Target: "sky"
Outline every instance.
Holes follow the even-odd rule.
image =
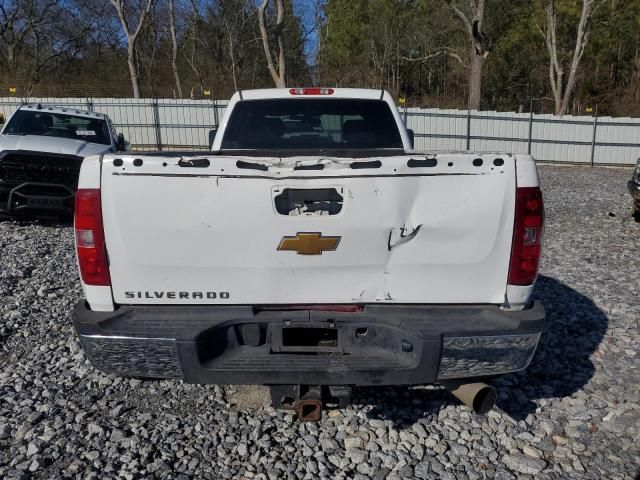
[[[316,15],[317,10],[326,0],[293,0],[294,14],[300,18],[305,32],[310,32],[307,36],[305,43],[305,54],[307,58],[307,63],[311,65],[315,64],[315,57],[317,50],[317,32],[315,31]]]

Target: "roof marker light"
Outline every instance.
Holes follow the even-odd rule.
[[[313,88],[291,88],[288,92],[292,95],[330,95],[334,93],[334,89],[330,88],[319,88],[315,87]]]

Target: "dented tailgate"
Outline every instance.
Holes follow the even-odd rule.
[[[295,304],[324,303],[500,303],[504,302],[514,218],[515,160],[508,155],[441,154],[357,159],[310,157],[279,158],[136,156],[105,156],[102,167],[102,200],[104,225],[114,300],[120,304]]]

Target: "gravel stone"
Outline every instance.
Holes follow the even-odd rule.
[[[634,479],[637,474],[640,418],[638,370],[640,366],[640,276],[636,267],[640,227],[629,216],[631,202],[625,186],[632,169],[540,166],[546,209],[545,241],[540,276],[533,295],[545,305],[547,318],[537,351],[527,370],[491,380],[498,393],[498,407],[484,417],[474,414],[438,386],[354,388],[351,408],[326,412],[318,424],[299,424],[292,413],[271,409],[264,388],[185,384],[181,381],[122,378],[97,372],[87,361],[71,325],[72,309],[82,296],[75,263],[72,225],[38,221],[0,221],[0,479],[88,478],[275,479],[484,479]]]
[[[517,472],[528,474],[536,474],[542,471],[546,467],[546,462],[538,458],[519,454],[515,454],[513,455],[507,455],[502,458],[502,460],[507,467]]]
[[[429,462],[424,461],[426,462],[421,462],[417,464],[414,468],[414,472],[413,472],[416,477],[424,479],[429,477],[430,470],[430,466]]]
[[[40,450],[37,445],[33,443],[29,443],[27,448],[27,452],[26,453],[27,457],[30,457],[34,455],[40,451]]]
[[[412,427],[413,432],[421,439],[428,437],[428,434],[424,426],[419,423],[414,423]]]
[[[367,455],[365,451],[360,449],[354,448],[350,449],[347,453],[351,461],[356,464],[363,462],[367,457]]]
[[[445,453],[446,452],[448,448],[446,443],[443,441],[441,441],[433,447],[433,450],[437,453],[441,455]]]
[[[359,436],[349,436],[351,437],[346,437],[344,440],[344,445],[346,449],[353,449],[362,448],[364,447],[364,443],[363,439]]]
[[[525,445],[522,449],[524,455],[531,457],[533,457],[540,458],[542,453],[538,449]]]

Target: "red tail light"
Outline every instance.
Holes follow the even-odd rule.
[[[108,266],[102,221],[100,189],[78,189],[75,198],[75,208],[74,223],[77,254],[82,281],[88,285],[107,286],[111,284]]]
[[[516,198],[514,230],[508,281],[509,285],[531,285],[537,277],[541,252],[544,216],[543,197],[539,187],[522,187],[516,189]]]
[[[330,95],[334,93],[334,90],[331,88],[319,88],[313,87],[315,88],[291,88],[289,91],[291,95]]]

